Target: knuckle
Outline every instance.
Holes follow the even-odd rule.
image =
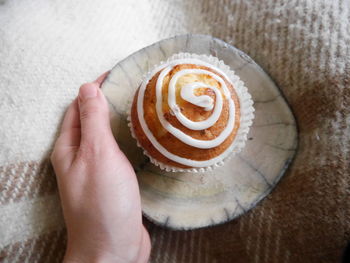
[[[89,101],[82,105],[81,104],[80,111],[80,115],[81,119],[93,118],[96,116],[104,116],[109,115],[109,110],[107,105],[106,105],[102,102],[98,100],[94,101]]]
[[[95,116],[99,114],[101,114],[102,110],[101,109],[98,105],[89,105],[85,107],[84,107],[81,112],[81,119],[88,119]]]

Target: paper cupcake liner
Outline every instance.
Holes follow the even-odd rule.
[[[135,138],[138,147],[142,149],[144,154],[148,157],[152,163],[161,169],[170,172],[190,172],[194,173],[210,171],[221,166],[233,156],[241,151],[244,147],[247,139],[247,135],[252,124],[252,120],[254,119],[254,111],[252,98],[244,84],[240,79],[228,65],[224,64],[224,62],[213,56],[209,55],[201,55],[190,53],[177,53],[170,57],[165,61],[163,61],[153,67],[143,77],[143,79],[147,79],[155,68],[174,60],[190,58],[197,59],[217,67],[225,73],[233,85],[239,99],[241,116],[240,117],[240,127],[239,127],[235,138],[231,145],[227,150],[230,153],[220,161],[207,167],[197,168],[191,168],[185,169],[168,165],[161,162],[151,156],[140,144],[135,134],[131,120],[131,114],[132,100],[130,103],[127,114],[128,127],[130,128],[132,137]]]

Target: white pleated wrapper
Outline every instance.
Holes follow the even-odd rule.
[[[248,132],[254,118],[254,111],[252,98],[244,84],[236,74],[221,60],[213,56],[193,54],[189,53],[179,53],[172,56],[166,60],[153,67],[143,78],[145,80],[150,78],[154,70],[162,65],[167,64],[172,61],[180,59],[197,59],[210,64],[224,72],[229,79],[228,79],[232,84],[237,94],[240,105],[240,126],[234,139],[231,145],[227,150],[230,154],[223,156],[223,159],[212,165],[206,167],[185,169],[167,165],[154,158],[144,149],[142,147],[135,134],[131,121],[131,113],[132,101],[129,106],[127,121],[131,131],[132,137],[136,139],[138,146],[143,149],[144,154],[149,157],[150,161],[164,170],[170,172],[194,172],[192,173],[210,171],[220,166],[223,166],[225,162],[235,154],[240,152],[244,148],[247,138]]]

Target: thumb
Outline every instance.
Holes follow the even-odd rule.
[[[86,83],[80,87],[78,99],[80,116],[81,130],[81,144],[96,145],[101,141],[101,138],[105,138],[112,135],[111,130],[109,116],[109,112],[108,105],[106,99],[100,89],[98,81],[91,83]]]

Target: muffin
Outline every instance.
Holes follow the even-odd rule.
[[[253,107],[251,98],[243,84],[230,68],[215,57],[211,56],[181,53],[173,56],[166,61],[157,66],[147,74],[135,94],[131,107],[129,120],[132,133],[139,145],[150,158],[153,163],[168,171],[200,171],[209,170],[223,164],[226,159],[235,152],[239,152],[244,146],[248,131],[253,119]]]

